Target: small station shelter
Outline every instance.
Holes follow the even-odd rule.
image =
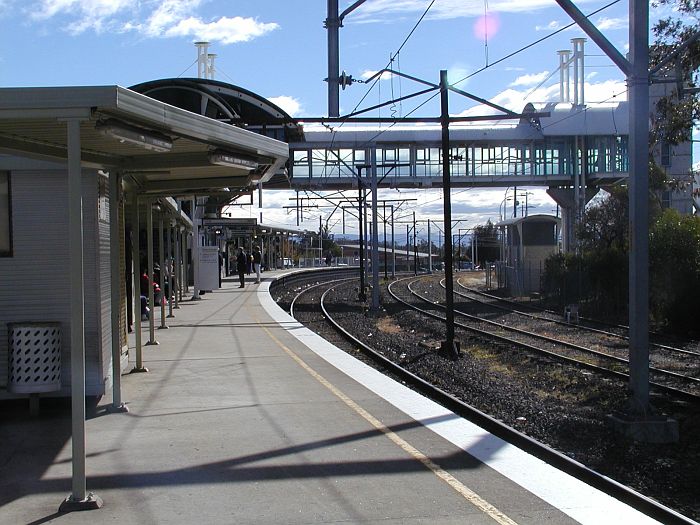
[[[544,269],[544,262],[546,258],[560,250],[559,244],[561,224],[561,218],[543,214],[536,214],[527,216],[505,220],[496,225],[501,231],[501,261],[497,267],[499,287],[508,289],[511,295],[517,296],[540,291],[540,279]]]

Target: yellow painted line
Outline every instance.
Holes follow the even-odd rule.
[[[317,372],[295,353],[285,345],[265,326],[261,324],[260,326],[276,344],[307,372],[364,419],[407,453],[422,464],[469,502],[482,511],[498,523],[504,525],[516,525],[518,524],[466,486],[449,473],[440,467],[424,454],[385,426],[376,418],[360,406]]]

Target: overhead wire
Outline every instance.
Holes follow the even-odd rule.
[[[185,73],[196,63],[197,63],[198,59],[196,59],[175,78],[179,78]]]
[[[393,60],[400,56],[400,52],[409,40],[425,17],[437,0],[431,0],[421,16],[410,31],[401,44],[396,52],[393,56],[390,53],[390,60],[384,68],[385,70],[392,64]],[[379,75],[374,81],[360,100],[355,106],[351,113],[354,113],[371,92],[380,80],[383,75]],[[332,148],[337,134],[337,130],[344,125],[346,121],[342,121],[337,128],[328,127],[332,133],[331,141],[329,147]],[[390,125],[388,129],[394,126]],[[380,84],[379,90],[381,90],[381,86]],[[324,166],[324,173],[326,168]]]
[[[487,68],[489,63],[488,48],[488,0],[484,0],[484,14],[483,23],[484,41],[485,61],[485,65]]]
[[[576,21],[571,23],[539,39],[534,41],[511,53],[473,72],[452,84],[452,86],[455,86],[493,66],[510,58],[558,34],[575,25],[576,25]],[[613,1],[592,12],[585,17],[588,18],[618,3],[621,0],[613,0]]]
[[[389,60],[383,69],[387,69],[398,55],[399,56],[401,51],[419,26],[434,4],[437,0],[431,0],[421,16],[410,31],[401,44],[396,52],[392,57],[391,53]],[[382,75],[380,75],[372,83],[365,94],[355,106],[351,113],[355,112],[362,103],[381,79]]]
[[[488,63],[488,55],[486,65],[450,85],[455,86],[484,71],[568,29],[576,24],[576,22],[572,22],[547,35],[528,44],[491,63]],[[434,4],[436,0],[432,0],[400,46],[396,53],[390,59],[384,69],[386,69],[392,64],[393,60],[399,56],[401,51]],[[360,149],[370,144],[383,134],[395,126],[398,122],[393,122],[385,129],[379,130],[377,134],[366,140],[358,149]],[[366,98],[381,79],[381,74],[374,81],[360,100],[355,106],[351,113],[356,111],[360,105]],[[620,0],[614,0],[586,15],[587,19],[588,18],[605,10],[620,2]],[[439,95],[439,91],[421,103],[404,116],[408,117]],[[344,125],[347,121],[342,121],[336,130],[332,128],[333,135],[330,146],[334,143],[338,129]],[[623,91],[602,102],[605,102],[626,91]],[[575,116],[575,113],[562,119],[562,121]],[[467,188],[464,190],[457,192],[457,194],[473,189]],[[487,0],[485,0],[485,6],[488,10]],[[556,123],[551,123],[546,126],[548,127]]]
[[[503,57],[451,84],[451,86],[455,86],[477,74],[526,50],[538,44],[575,25],[577,23],[573,22],[565,26]],[[588,18],[620,2],[620,0],[614,0],[609,3],[590,13],[586,17]],[[416,112],[416,111],[439,95],[439,91],[424,101],[411,111],[405,115],[407,117]],[[385,129],[380,131],[374,136],[366,141],[364,145],[368,144],[393,127],[397,123],[393,123]],[[418,24],[423,19],[434,2],[431,3],[421,17],[409,36],[413,33]],[[353,110],[353,112],[359,107],[359,103]],[[402,48],[408,38],[407,38],[401,46]]]

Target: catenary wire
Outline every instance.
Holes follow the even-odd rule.
[[[473,72],[461,79],[451,85],[455,86],[493,66],[497,65],[497,64],[538,44],[577,24],[573,22],[539,39],[534,41],[527,45]],[[621,0],[615,0],[585,16],[588,18],[618,3]]]

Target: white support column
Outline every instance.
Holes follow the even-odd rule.
[[[102,500],[96,495],[87,493],[86,482],[85,379],[84,308],[83,241],[82,186],[80,120],[70,118],[67,122],[68,175],[68,205],[69,225],[68,232],[69,254],[70,304],[70,328],[72,432],[72,492],[60,506],[59,511],[96,509],[102,506]]]
[[[571,102],[571,56],[569,52],[566,56],[567,62],[564,78],[566,99],[566,102],[569,103]]]
[[[560,102],[569,102],[568,85],[567,86],[568,79],[569,57],[570,51],[568,50],[561,50],[557,52],[559,57],[559,74]]]
[[[138,196],[135,192],[132,197],[132,281],[133,303],[133,318],[134,322],[133,326],[135,337],[135,351],[136,363],[132,373],[146,372],[149,370],[143,366],[142,349],[141,301],[140,278],[141,273],[140,264],[140,247],[139,200]]]
[[[262,225],[263,221],[263,199],[262,182],[258,182],[258,202],[260,211],[259,213],[259,217],[260,225]],[[298,216],[297,219],[297,226],[299,225],[298,222]],[[297,216],[298,214],[298,207],[297,209]],[[298,197],[298,193],[297,191],[297,195]]]
[[[183,299],[185,294],[189,293],[189,266],[187,258],[187,247],[190,234],[186,230],[181,233],[181,249],[182,273],[181,277],[180,300],[181,302]]]
[[[115,171],[109,173],[110,253],[110,268],[111,272],[110,287],[112,370],[112,404],[108,409],[113,412],[128,412],[128,407],[121,401],[121,348],[120,335],[123,328],[119,323],[121,304],[122,274],[120,270],[120,262],[121,246],[120,242],[121,186],[121,176],[119,172]]]
[[[175,267],[173,287],[174,287],[174,309],[180,309],[179,302],[182,296],[181,289],[182,284],[181,280],[182,274],[182,263],[181,259],[182,251],[182,234],[176,220],[175,227]]]
[[[161,323],[158,329],[168,329],[165,319],[166,317],[165,294],[165,275],[166,271],[165,264],[164,235],[164,226],[162,209],[159,214],[159,264],[160,268],[159,277],[159,285],[161,290],[160,305],[160,317]]]
[[[175,292],[174,277],[174,263],[175,259],[173,249],[173,243],[175,236],[174,228],[169,219],[167,233],[167,267],[168,289],[168,318],[174,318],[173,309],[173,296]]]
[[[395,235],[394,212],[394,204],[390,205],[391,209],[391,239],[392,239],[391,243],[392,249],[392,279],[396,278],[396,263],[395,240]]]
[[[196,211],[196,197],[192,197],[191,202],[192,219],[193,227],[191,248],[193,275],[193,295],[191,299],[192,301],[201,300],[199,284],[199,248],[200,244],[199,233],[199,220]]]
[[[574,43],[573,58],[573,103],[576,107],[579,103],[579,66],[578,64],[579,58],[576,45]]]
[[[150,311],[149,314],[149,340],[146,344],[147,346],[160,344],[155,337],[155,306],[153,284],[152,285],[154,271],[153,250],[153,214],[152,210],[153,202],[150,198],[146,200],[147,242],[147,263],[148,285],[148,303]]]
[[[208,78],[209,69],[208,66],[208,52],[209,42],[202,41],[194,43],[197,48],[197,56],[198,74],[198,78]]]
[[[428,218],[427,223],[427,233],[428,255],[428,271],[431,275],[433,273],[432,260],[431,234],[430,221]]]

